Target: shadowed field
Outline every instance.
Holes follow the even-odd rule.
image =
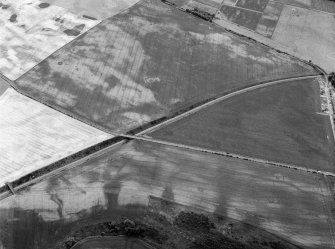
[[[16,195],[0,202],[1,232],[7,231],[7,236],[0,236],[2,243],[14,243],[13,248],[22,248],[22,244],[29,245],[33,244],[48,248],[60,240],[71,230],[73,221],[77,221],[76,226],[80,227],[91,220],[97,222],[110,219],[116,216],[127,217],[138,217],[148,204],[150,195],[170,200],[191,207],[220,214],[258,227],[306,248],[333,248],[332,231],[334,216],[331,210],[334,206],[332,181],[318,175],[293,170],[269,167],[261,164],[203,153],[199,153],[172,147],[133,141],[117,149],[73,169],[66,171],[20,192]]]

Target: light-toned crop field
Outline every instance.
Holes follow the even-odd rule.
[[[140,0],[112,0],[114,1],[108,0],[70,0],[43,0],[45,2],[62,7],[69,10],[77,15],[84,15],[93,18],[101,20],[112,16],[128,8],[132,5],[138,2]]]
[[[305,248],[322,249],[334,248],[333,236],[334,218],[332,214],[334,186],[332,178],[327,179],[320,175],[293,170],[267,166],[252,162],[165,146],[133,141],[118,149],[107,153],[76,168],[71,169],[20,192],[16,195],[0,202],[2,217],[8,216],[7,222],[1,222],[11,228],[8,239],[12,233],[16,235],[18,245],[24,241],[29,244],[33,241],[36,245],[48,247],[50,242],[54,244],[72,228],[70,222],[77,221],[79,225],[90,219],[98,219],[100,213],[105,221],[116,215],[128,215],[137,210],[142,210],[148,205],[149,195],[161,197],[189,206],[220,214],[258,227],[290,241]]]
[[[303,63],[269,48],[232,34],[216,26],[187,14],[183,14],[175,8],[154,0],[145,0],[124,12],[106,20],[92,29],[51,56],[21,78],[16,83],[20,90],[38,100],[42,100],[85,122],[114,131],[127,131],[178,110],[192,105],[217,95],[226,93],[268,80],[315,73],[314,69]]]
[[[76,16],[70,12],[63,8],[45,3],[35,0],[7,0],[2,2],[0,10],[0,52],[1,56],[0,61],[0,72],[13,81],[58,49],[98,23],[98,21]]]
[[[76,152],[107,139],[111,136],[94,128],[82,123],[56,111],[24,96],[18,93],[12,89],[8,89],[0,98],[0,187],[6,182],[16,180],[21,177]]]
[[[334,30],[335,22],[335,14],[310,10],[303,8],[287,5],[283,10],[274,33],[272,39],[294,49],[296,53],[304,58],[309,58],[316,64],[320,66],[329,73],[335,70],[335,28]]]
[[[335,2],[330,0],[273,0],[284,4],[304,8],[306,9],[317,10],[325,12],[335,13]]]

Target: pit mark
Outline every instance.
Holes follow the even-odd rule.
[[[50,6],[50,4],[48,3],[42,3],[38,5],[40,8],[46,8]]]

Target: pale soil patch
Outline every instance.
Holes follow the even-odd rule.
[[[26,0],[11,0],[9,1],[3,1],[0,11],[0,72],[13,81],[16,79],[55,51],[72,40],[77,36],[83,33],[98,23],[98,21],[76,16],[65,9],[60,7],[54,6],[35,0],[30,1]]]
[[[26,97],[18,93],[12,89],[8,89],[0,98],[0,177],[0,186],[7,181],[12,181],[29,173],[67,156],[111,137],[111,136],[105,133],[71,118]]]
[[[112,16],[119,13],[124,10],[128,8],[140,0],[98,0],[100,1],[94,0],[46,0],[43,2],[47,2],[67,9],[79,15],[84,15],[92,17],[98,19],[104,19]]]
[[[335,15],[327,13],[309,10],[302,8],[289,6],[285,6],[283,10],[272,38],[276,41],[281,43],[294,49],[297,54],[304,58],[309,58],[316,64],[320,66],[328,72],[335,71],[335,42],[334,44],[335,36]]]

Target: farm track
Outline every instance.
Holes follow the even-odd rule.
[[[320,171],[306,168],[295,165],[279,163],[245,156],[222,151],[217,151],[175,143],[154,139],[153,139],[145,135],[179,120],[187,117],[221,101],[250,91],[269,86],[282,83],[293,82],[297,80],[307,79],[320,77],[319,73],[314,75],[302,76],[271,81],[236,91],[216,98],[206,102],[180,114],[174,116],[168,119],[158,123],[146,129],[138,131],[133,135],[116,133],[109,131],[110,134],[117,136],[109,140],[115,140],[116,142],[110,145],[107,141],[107,146],[100,149],[92,148],[93,153],[85,153],[82,157],[76,158],[71,163],[65,163],[46,173],[39,171],[38,177],[31,179],[24,179],[24,177],[12,183],[14,192],[16,192],[29,186],[35,184],[61,172],[75,167],[112,150],[124,144],[128,141],[134,139],[153,143],[166,145],[195,151],[199,151],[218,155],[230,157],[242,160],[247,160],[264,164],[269,166],[285,168],[324,175],[327,176],[331,176],[335,177],[334,173],[324,171]],[[12,191],[9,189],[2,189],[0,195],[0,200],[11,196]],[[16,89],[15,84],[5,77],[4,79],[14,88]],[[44,166],[44,170],[54,165]],[[16,184],[19,182],[24,182],[21,184]],[[5,76],[0,75],[1,79]],[[66,157],[71,159],[72,156]],[[32,172],[33,176],[36,172]]]

